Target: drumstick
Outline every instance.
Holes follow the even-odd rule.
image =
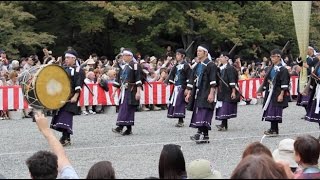
[[[62,105],[63,102],[64,103],[71,102],[71,100],[67,100],[69,101],[60,101]]]

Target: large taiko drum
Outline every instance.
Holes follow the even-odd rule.
[[[26,71],[22,73],[21,79],[21,85],[24,96],[30,106],[36,109],[44,109],[55,110],[61,108],[68,100],[71,94],[71,82],[70,78],[65,70],[61,67],[53,64],[48,64],[50,65],[35,66]]]

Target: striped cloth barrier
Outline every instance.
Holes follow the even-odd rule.
[[[78,106],[99,105],[118,105],[119,93],[115,94],[115,98],[112,98],[113,89],[111,84],[109,84],[109,92],[105,92],[99,85],[95,84],[88,84],[89,87],[95,95],[93,97],[88,89],[88,88],[84,86],[81,92],[79,101]],[[143,92],[141,94],[140,104],[169,104],[170,93],[172,92],[173,86],[171,85],[167,86],[160,82],[152,82],[149,84],[145,84],[143,88]],[[0,86],[0,110],[23,109],[28,108],[28,104],[25,100],[20,86]],[[262,81],[259,77],[247,80],[239,80],[239,89],[243,96],[247,99],[256,98],[257,94],[256,92]],[[297,95],[298,77],[294,76],[295,77],[291,77],[290,88],[290,95]]]

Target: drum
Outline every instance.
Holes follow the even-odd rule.
[[[44,109],[55,110],[61,108],[68,100],[71,94],[71,81],[69,76],[65,70],[61,67],[57,65],[51,64],[46,65],[38,66],[33,67],[26,71],[22,73],[21,77],[20,82],[24,96],[30,106],[36,109]]]

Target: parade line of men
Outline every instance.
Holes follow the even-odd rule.
[[[219,57],[214,61],[211,57],[208,47],[204,45],[197,46],[197,56],[193,65],[189,65],[185,59],[186,53],[184,49],[177,49],[175,56],[177,62],[173,67],[168,77],[168,84],[172,84],[174,87],[169,100],[167,116],[169,118],[179,119],[175,127],[183,127],[186,110],[192,111],[191,121],[189,127],[196,128],[197,132],[189,138],[198,144],[203,143],[209,143],[209,130],[211,130],[212,119],[215,111],[215,119],[222,122],[220,125],[216,125],[218,131],[228,131],[228,119],[237,118],[237,103],[240,102],[241,96],[238,85],[238,74],[236,69],[233,65],[229,63],[229,55],[226,53],[221,53]],[[144,81],[141,67],[135,59],[130,49],[124,49],[121,53],[123,62],[116,79],[113,83],[114,90],[112,96],[119,92],[119,110],[115,128],[112,128],[112,132],[123,135],[132,135],[132,126],[134,126],[136,108],[139,104]],[[282,122],[283,109],[287,107],[290,99],[289,88],[290,76],[281,57],[283,52],[278,49],[273,49],[270,57],[272,64],[268,69],[262,84],[259,88],[257,93],[261,95],[264,90],[265,92],[263,107],[262,121],[270,121],[270,128],[263,133],[268,136],[275,136],[279,135],[279,131],[278,124]],[[74,90],[69,102],[54,114],[50,127],[63,133],[60,142],[64,145],[71,145],[70,133],[72,135],[72,127],[74,111],[79,97],[79,92],[83,84],[83,73],[81,69],[77,68],[76,63],[77,54],[74,50],[70,50],[65,53],[66,64],[67,64],[66,70],[71,77]],[[317,54],[310,50],[307,63],[301,64],[309,69],[313,67],[309,74],[309,82],[304,90],[299,94],[300,98],[308,97],[308,105],[305,107],[307,112],[304,118],[309,121],[314,122],[320,122],[319,108],[320,100],[320,87],[318,84],[320,77],[320,71]]]
[[[189,138],[198,144],[203,143],[209,143],[209,135],[208,131],[211,130],[212,119],[215,111],[217,120],[221,121],[221,125],[216,126],[219,131],[227,131],[228,127],[228,119],[237,118],[237,103],[240,102],[241,95],[238,89],[238,74],[236,68],[228,63],[229,58],[227,53],[221,53],[218,59],[218,65],[213,61],[206,45],[200,45],[197,49],[196,63],[191,67],[185,60],[186,54],[185,49],[177,49],[175,54],[177,62],[170,72],[168,83],[175,85],[169,101],[167,117],[179,119],[175,127],[183,127],[186,110],[193,111],[189,127],[196,128],[197,132]],[[113,97],[118,89],[120,89],[119,108],[119,112],[116,124],[118,126],[112,129],[113,132],[123,135],[131,135],[134,122],[135,110],[139,103],[142,86],[141,68],[135,60],[132,53],[129,49],[125,49],[122,53],[123,59],[125,63],[121,69],[116,80],[113,85],[115,89]],[[265,90],[266,93],[262,120],[271,121],[271,128],[264,132],[265,135],[275,136],[279,134],[278,123],[282,123],[282,112],[284,108],[288,107],[289,89],[289,83],[290,79],[288,71],[281,62],[281,51],[276,49],[271,52],[272,68],[269,70],[260,93]],[[122,131],[125,125],[127,130]]]

